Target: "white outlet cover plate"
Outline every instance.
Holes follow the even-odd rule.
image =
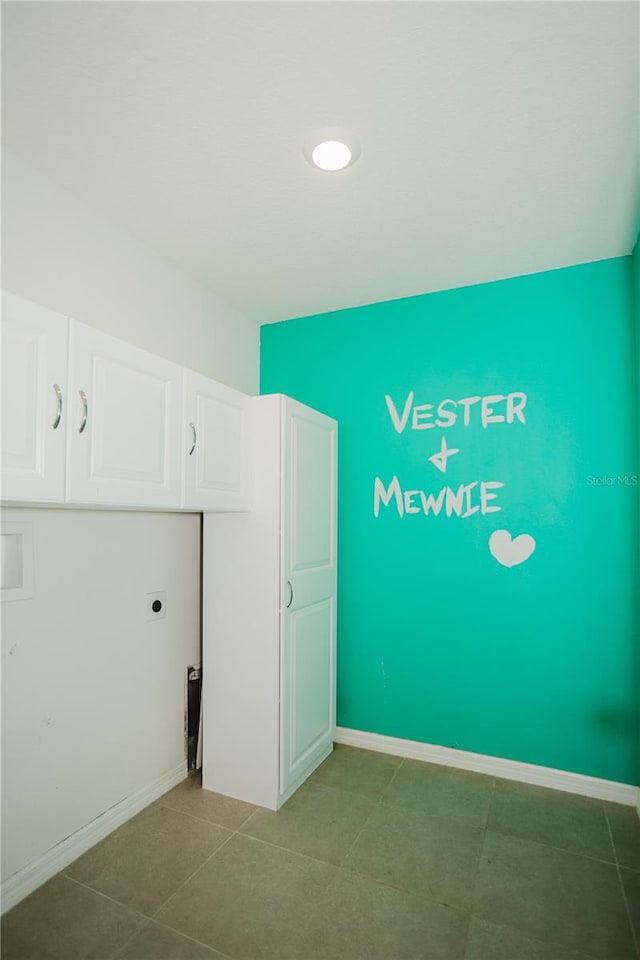
[[[1,546],[0,601],[30,599],[34,594],[34,570],[33,525],[29,523],[1,522],[0,527]]]

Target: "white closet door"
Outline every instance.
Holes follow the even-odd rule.
[[[68,407],[67,386],[67,318],[14,295],[2,293],[2,500],[63,502],[65,478],[65,432]]]
[[[245,511],[250,507],[250,398],[245,394],[186,369],[184,377],[183,438],[182,450],[183,478],[183,504],[185,508],[206,511]]]
[[[281,673],[281,742],[280,787],[282,793],[304,776],[331,747],[335,735],[336,577],[337,425],[333,420],[287,398],[283,402],[282,446],[282,583],[283,587]]]
[[[68,447],[67,498],[69,502],[169,508],[180,507],[180,455],[182,388],[182,369],[175,364],[71,320],[70,327],[70,407],[68,430]]]

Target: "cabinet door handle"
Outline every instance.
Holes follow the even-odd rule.
[[[61,421],[62,413],[63,402],[61,389],[57,383],[53,383],[53,388],[56,394],[57,404],[56,415],[52,426],[54,430],[57,429]]]
[[[288,609],[291,605],[293,601],[294,593],[291,581],[287,580],[287,584],[289,591],[289,599],[286,605]]]
[[[82,402],[83,410],[82,419],[81,424],[79,428],[79,433],[82,434],[85,429],[87,424],[88,408],[87,396],[83,390],[79,390],[79,395]]]
[[[188,455],[191,456],[194,452],[196,445],[197,439],[196,428],[193,422],[189,422],[189,426],[191,427],[193,435],[193,442],[190,450]]]

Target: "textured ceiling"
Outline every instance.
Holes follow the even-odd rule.
[[[629,253],[639,224],[638,56],[638,4],[633,2],[372,2],[3,2],[3,139],[12,150],[261,323],[496,279]],[[314,132],[330,127],[343,127],[360,140],[358,163],[339,174],[319,173],[307,164],[302,149]]]

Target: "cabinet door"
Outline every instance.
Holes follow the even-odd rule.
[[[246,511],[250,504],[250,451],[249,396],[189,370],[184,371],[183,442],[182,448],[183,478],[183,497],[182,504],[185,508],[206,511]]]
[[[282,793],[306,777],[331,748],[335,733],[336,586],[336,534],[337,426],[335,421],[285,397],[283,405],[282,446],[283,456],[282,553],[283,602],[281,624],[281,747],[280,788]]]
[[[169,508],[178,508],[180,504],[180,439],[182,388],[182,369],[175,364],[71,320],[70,325],[70,365],[69,386],[72,403],[68,427],[67,498],[69,502]]]
[[[2,292],[2,498],[6,501],[63,502],[65,477],[65,434],[67,414],[67,340],[68,321],[65,317],[14,295]]]

